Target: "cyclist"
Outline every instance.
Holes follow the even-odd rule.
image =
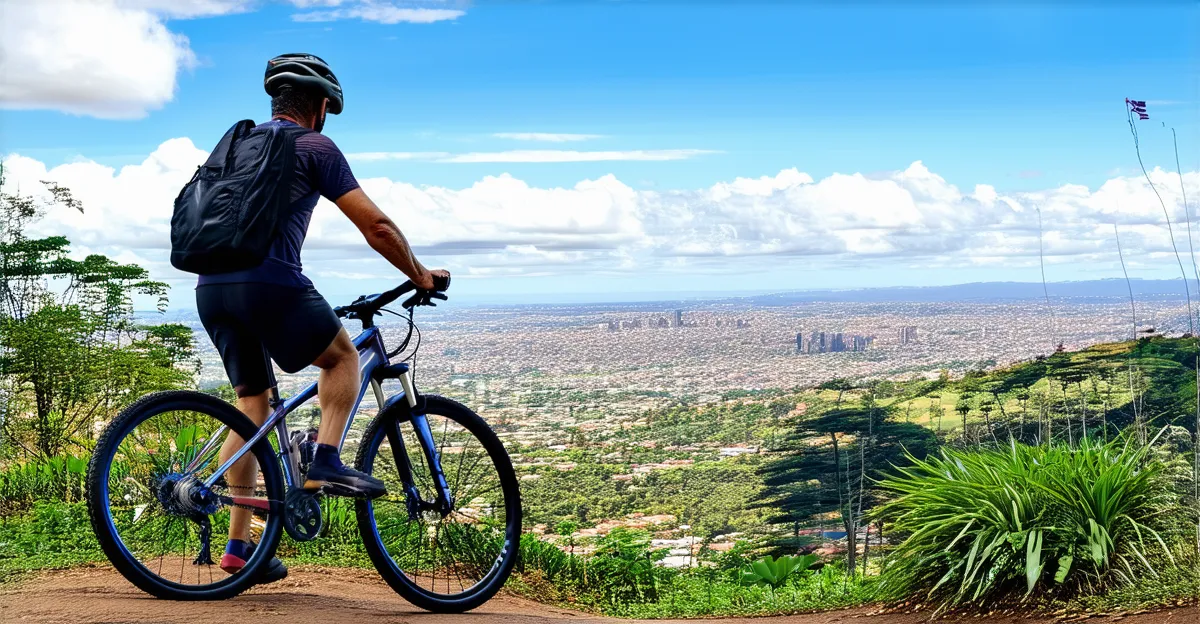
[[[289,193],[290,209],[263,263],[247,270],[200,276],[196,291],[199,318],[219,353],[237,397],[237,407],[258,426],[262,424],[271,411],[269,395],[276,385],[269,359],[291,374],[311,364],[320,369],[318,387],[321,420],[315,454],[307,472],[306,489],[322,487],[332,495],[374,498],[385,493],[384,482],[341,464],[338,447],[360,385],[358,352],[330,306],[301,270],[300,252],[312,213],[320,195],[335,203],[363,235],[369,245],[422,289],[433,289],[436,281],[450,278],[446,270],[429,271],[419,262],[399,228],[362,191],[341,151],[322,131],[327,113],[338,114],[343,110],[343,95],[339,82],[325,61],[311,54],[284,54],[269,60],[263,87],[271,97],[272,119],[265,124],[293,124],[313,130],[296,138],[295,174]],[[253,551],[250,535],[251,511],[236,507],[231,509],[229,540],[220,567],[231,574],[240,570]],[[225,474],[228,487],[235,493],[253,491],[259,469],[253,455],[247,454]],[[257,581],[263,583],[284,579],[288,571],[278,559],[272,560]],[[245,444],[243,439],[231,432],[222,446],[220,457],[223,463]]]

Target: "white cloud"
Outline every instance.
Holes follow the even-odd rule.
[[[344,154],[350,162],[374,162],[390,160],[434,160],[450,156],[450,154],[445,152],[360,152]]]
[[[183,19],[214,16],[246,11],[254,7],[261,0],[116,0],[117,4],[123,8],[143,10],[165,17]]]
[[[347,159],[353,162],[372,162],[390,160],[421,160],[445,163],[547,163],[625,161],[665,161],[682,160],[704,155],[721,153],[715,150],[687,149],[664,149],[658,150],[590,151],[555,150],[514,150],[495,152],[474,152],[458,154],[443,152],[358,152],[346,154]]]
[[[701,155],[719,153],[713,150],[691,149],[661,149],[657,150],[592,151],[554,150],[514,150],[495,152],[476,152],[454,155],[441,159],[440,162],[457,163],[552,163],[575,162],[624,161],[661,161],[682,160]]]
[[[174,95],[177,71],[193,67],[197,62],[186,38],[167,29],[160,14],[165,7],[179,5],[161,0],[0,0],[0,107],[12,109],[51,109],[106,118],[139,118],[169,101]],[[191,16],[219,11],[240,10],[244,2],[207,0],[194,6]],[[171,10],[169,14],[182,17],[187,11]]]
[[[660,191],[636,190],[611,174],[565,187],[541,188],[506,174],[487,176],[465,188],[422,186],[386,178],[362,178],[363,189],[398,223],[421,254],[469,275],[510,275],[652,273],[718,274],[737,268],[760,270],[787,267],[961,267],[974,265],[1035,269],[1038,259],[1037,205],[1044,219],[1046,261],[1117,268],[1112,223],[1119,224],[1127,261],[1134,265],[1174,267],[1161,209],[1142,176],[1114,177],[1095,189],[1072,184],[1030,192],[1004,193],[985,183],[963,191],[917,162],[902,170],[878,175],[834,174],[818,180],[793,168],[757,178],[738,178],[703,188]],[[66,234],[77,248],[141,258],[159,278],[183,278],[165,262],[172,200],[206,154],[184,138],[165,142],[140,164],[116,169],[85,160],[50,168],[32,158],[13,155],[4,159],[7,184],[41,193],[39,180],[56,180],[72,189],[87,211],[51,210],[36,227],[37,234]],[[351,279],[377,274],[383,265],[337,208],[322,200],[314,215],[304,253],[312,274]],[[1157,169],[1150,174],[1171,210],[1180,249],[1187,250],[1178,175]],[[1200,197],[1200,171],[1183,176],[1190,196]]]
[[[167,28],[167,20],[208,17],[255,10],[268,0],[0,0],[0,109],[46,109],[110,119],[138,119],[163,106],[174,97],[179,71],[194,69],[199,62],[186,37]],[[388,0],[290,0],[299,9],[318,9],[292,15],[295,21],[328,21],[353,18],[389,24],[404,22],[426,23],[455,19],[465,13],[457,0],[414,0],[408,3]]]
[[[524,141],[559,142],[569,142],[590,140],[604,137],[603,135],[591,134],[555,133],[533,132],[502,132],[491,135],[496,138]]]
[[[293,14],[292,19],[298,22],[326,22],[347,19],[357,19],[385,24],[410,23],[431,23],[456,19],[466,14],[461,8],[444,8],[448,5],[455,6],[462,4],[443,0],[434,0],[397,2],[389,0],[291,0],[294,5],[302,9],[325,7],[321,10],[314,10]]]

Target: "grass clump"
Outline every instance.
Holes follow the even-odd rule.
[[[772,572],[757,578],[746,577],[754,565],[737,556],[725,561],[709,561],[689,569],[671,569],[654,565],[658,555],[645,531],[618,529],[597,540],[595,551],[585,556],[567,554],[554,545],[538,540],[534,535],[523,535],[518,569],[507,585],[508,590],[542,602],[565,605],[609,616],[647,619],[773,615],[850,607],[869,602],[873,594],[874,580],[848,573],[839,565],[826,565],[817,570],[808,569],[815,558],[804,557],[771,559]],[[780,567],[781,560],[789,564],[785,575]]]
[[[83,564],[106,561],[91,528],[85,503],[58,503],[44,502],[36,504],[23,514],[0,518],[0,579],[11,581],[20,579],[35,571],[50,569],[64,569]]]
[[[943,450],[940,456],[917,460],[880,485],[896,497],[879,508],[875,515],[892,523],[893,530],[907,536],[897,548],[881,578],[881,598],[896,600],[915,598],[947,609],[969,605],[993,605],[1030,598],[1066,599],[1135,585],[1144,578],[1156,578],[1179,566],[1169,544],[1182,535],[1178,495],[1161,462],[1153,460],[1150,449],[1125,438],[1108,444],[1087,440],[1077,445],[1028,446],[1015,443],[998,450]]]

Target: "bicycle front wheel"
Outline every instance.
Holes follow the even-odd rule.
[[[131,405],[109,424],[98,442],[88,469],[86,496],[91,522],[101,547],[116,569],[133,584],[156,597],[179,600],[214,600],[234,596],[252,585],[256,571],[272,557],[281,536],[284,486],[279,463],[269,441],[264,438],[244,457],[256,459],[262,472],[262,482],[248,476],[246,483],[229,482],[227,472],[210,487],[204,484],[219,468],[221,449],[229,436],[241,437],[232,449],[256,433],[255,425],[234,407],[208,395],[185,390],[150,394]],[[227,545],[231,520],[248,529],[248,538],[256,547],[241,569],[230,575],[217,565]]]
[[[398,593],[418,607],[434,612],[462,612],[475,608],[491,598],[504,585],[516,561],[521,530],[521,512],[518,482],[504,445],[480,416],[453,400],[434,395],[422,395],[424,410],[454,506],[447,514],[432,508],[437,496],[426,456],[410,423],[411,411],[406,401],[388,407],[368,427],[358,452],[357,468],[384,481],[389,491],[383,498],[356,501],[358,527],[370,558],[386,582]],[[406,463],[410,470],[418,501],[407,497],[400,471]]]

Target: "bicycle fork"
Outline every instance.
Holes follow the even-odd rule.
[[[413,477],[411,463],[400,430],[400,424],[395,418],[384,424],[385,430],[406,496],[406,505],[410,519],[416,520],[423,511],[435,511],[444,518],[454,509],[454,501],[441,464],[441,458],[426,414],[417,409],[419,402],[410,371],[406,371],[399,377],[410,409],[410,421],[419,444],[436,492],[436,500],[431,502],[422,499]]]

